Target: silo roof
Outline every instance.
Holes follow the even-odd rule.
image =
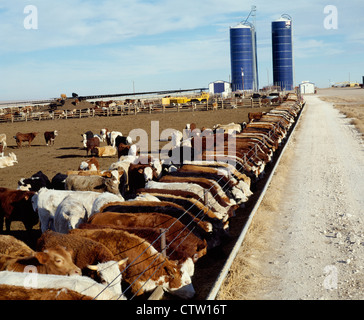
[[[274,21],[274,22],[285,21],[290,21],[292,20],[282,17],[280,17],[280,18]]]
[[[248,25],[244,25],[246,24],[239,23],[239,24],[233,27],[230,28],[250,28],[248,29],[252,28]]]

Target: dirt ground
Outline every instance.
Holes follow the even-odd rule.
[[[306,96],[307,103],[299,123],[275,173],[260,207],[254,218],[245,240],[220,291],[218,299],[243,300],[318,300],[322,299],[335,300],[363,299],[364,267],[363,201],[364,187],[364,159],[363,154],[364,146],[362,136],[352,122],[336,109],[331,102],[349,104],[356,111],[351,116],[363,125],[360,116],[364,99],[364,89],[321,89],[318,96]]]
[[[364,96],[363,89],[355,88],[343,88],[341,89],[323,89],[319,90],[320,98],[324,101],[330,102],[334,104],[334,106],[349,118],[351,119],[351,123],[364,135]]]

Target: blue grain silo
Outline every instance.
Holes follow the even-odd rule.
[[[272,22],[272,43],[273,65],[273,82],[275,86],[279,86],[283,90],[292,90],[294,86],[294,76],[293,53],[292,30],[292,19],[287,15],[282,15],[279,19]]]
[[[249,23],[240,23],[236,26],[230,28],[230,47],[231,61],[232,91],[243,90],[252,90],[256,91],[258,88],[257,56],[256,43],[256,36],[255,27]]]

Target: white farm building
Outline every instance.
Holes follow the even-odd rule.
[[[299,90],[301,94],[314,94],[315,92],[315,84],[311,82],[307,81],[303,81],[299,86]]]
[[[209,85],[209,93],[212,94],[219,94],[226,95],[230,93],[231,93],[231,83],[224,81],[214,81],[216,82],[211,82]]]

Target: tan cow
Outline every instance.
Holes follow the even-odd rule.
[[[73,275],[81,275],[81,269],[74,264],[72,260],[71,252],[65,249],[64,247],[59,246],[54,248],[40,252],[35,252],[34,254],[27,257],[16,257],[5,255],[0,255],[0,271],[8,271],[23,272],[30,268],[37,268],[32,272],[36,272],[42,274]]]

